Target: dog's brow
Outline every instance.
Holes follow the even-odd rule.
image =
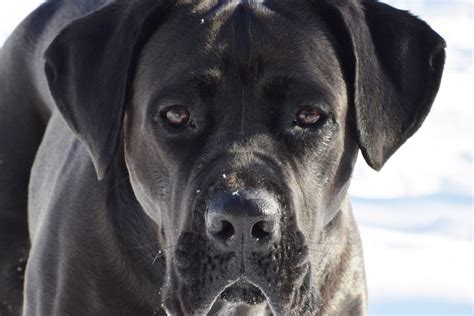
[[[221,71],[213,68],[198,72],[191,72],[191,75],[188,75],[187,78],[182,79],[182,76],[178,76],[179,80],[173,81],[162,87],[152,95],[150,103],[155,104],[163,102],[175,101],[182,98],[188,98],[192,95],[199,95],[202,97],[210,97],[221,81]]]
[[[220,81],[222,77],[222,73],[219,69],[213,68],[200,73],[193,73],[192,78],[189,80],[192,82],[196,85],[199,86],[203,85],[208,86],[216,86]]]
[[[264,83],[264,84],[274,86],[286,86],[292,81],[292,77],[289,75],[283,75],[280,74],[276,75],[266,75],[266,76],[262,78]]]
[[[263,77],[261,82],[262,86],[268,93],[272,93],[278,95],[285,95],[289,93],[296,95],[303,100],[305,99],[317,101],[320,106],[325,107],[325,110],[330,110],[329,105],[337,105],[337,98],[333,95],[332,91],[316,80],[309,78],[299,77],[289,74],[274,74]]]

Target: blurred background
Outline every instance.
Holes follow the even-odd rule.
[[[352,182],[351,191],[354,213],[359,223],[364,247],[369,294],[369,315],[473,315],[473,308],[474,261],[473,234],[473,136],[474,78],[473,74],[474,4],[473,0],[386,0],[382,1],[401,9],[408,10],[429,23],[431,27],[444,37],[448,45],[445,72],[439,94],[431,112],[421,129],[394,155],[381,172],[372,171],[360,156]],[[21,20],[43,1],[37,0],[4,1],[0,1],[0,46]]]

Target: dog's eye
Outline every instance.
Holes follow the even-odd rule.
[[[323,113],[314,108],[308,107],[303,108],[299,109],[296,115],[295,123],[299,126],[304,128],[311,127],[315,126],[316,125],[320,122],[323,117]]]
[[[189,124],[191,117],[190,113],[187,108],[186,106],[178,105],[174,105],[163,110],[160,114],[161,117],[174,127],[180,128],[185,127]]]

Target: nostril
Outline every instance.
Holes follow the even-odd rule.
[[[234,235],[235,231],[233,226],[229,221],[223,220],[221,220],[216,223],[213,223],[212,227],[212,231],[214,235],[220,238],[225,240],[228,239]]]
[[[252,237],[253,237],[257,239],[261,239],[263,238],[268,237],[272,234],[273,230],[273,226],[270,222],[266,221],[259,221],[252,226],[251,233]]]

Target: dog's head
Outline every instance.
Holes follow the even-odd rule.
[[[290,310],[301,312],[318,310],[318,254],[309,250],[316,248],[323,230],[338,213],[344,201],[359,147],[369,165],[377,170],[419,128],[428,112],[439,87],[444,61],[444,41],[423,22],[407,13],[374,1],[182,1],[138,0],[111,4],[75,22],[60,34],[46,53],[46,70],[52,94],[66,121],[88,149],[100,178],[104,177],[122,142],[131,184],[140,204],[159,229],[162,245],[176,245],[167,255],[166,307],[171,312],[208,312],[217,298],[246,303],[268,302],[275,314]]]

